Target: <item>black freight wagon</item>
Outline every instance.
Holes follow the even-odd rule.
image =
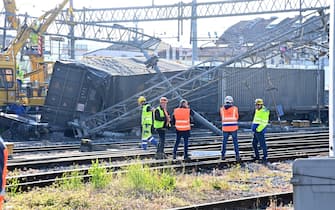
[[[235,104],[239,107],[241,120],[250,121],[253,115],[255,98],[263,98],[267,107],[272,111],[271,120],[277,120],[277,114],[283,114],[280,119],[306,119],[313,120],[317,117],[319,112],[324,113],[325,108],[324,99],[324,70],[295,69],[240,68],[224,67],[220,69],[219,78],[213,78],[209,75],[203,77],[204,81],[205,79],[216,80],[208,86],[194,92],[186,97],[191,103],[191,107],[211,121],[219,121],[219,107],[221,106],[224,96],[229,95],[234,96]],[[93,114],[113,105],[134,95],[161,81],[161,77],[157,73],[137,74],[123,76],[119,75],[114,75],[105,70],[87,65],[76,63],[57,62],[54,67],[54,70],[50,84],[42,117],[43,120],[49,122],[50,125],[63,128],[67,127],[67,122],[82,118]],[[180,70],[169,72],[164,72],[165,76],[169,77],[180,72]],[[130,126],[139,126],[139,119],[135,119],[127,125]]]

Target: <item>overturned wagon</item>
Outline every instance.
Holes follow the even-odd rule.
[[[211,81],[210,85],[196,90],[190,94],[183,96],[190,101],[191,107],[211,121],[219,121],[219,108],[222,104],[224,96],[229,95],[234,96],[235,104],[239,107],[241,120],[251,120],[254,107],[254,98],[263,98],[266,106],[272,110],[272,118],[277,119],[276,114],[282,115],[281,119],[312,119],[316,117],[319,110],[324,109],[324,72],[319,70],[251,68],[238,68],[224,67],[219,69],[219,76],[214,78],[212,74],[208,74],[200,79]],[[42,118],[52,126],[64,128],[68,127],[68,122],[86,117],[101,111],[132,96],[137,93],[142,91],[163,80],[159,75],[145,68],[143,63],[138,64],[135,68],[141,69],[124,75],[106,70],[102,67],[91,66],[80,63],[74,63],[56,62],[44,108]],[[165,69],[160,67],[168,78],[185,70],[185,67],[175,65]],[[139,119],[135,119],[126,124],[128,129],[139,124]],[[170,111],[174,108],[170,106]]]

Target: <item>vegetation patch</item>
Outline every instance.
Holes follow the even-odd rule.
[[[7,193],[6,198],[5,209],[66,209],[165,209],[179,207],[194,204],[239,198],[258,195],[264,193],[274,193],[292,190],[288,177],[291,177],[291,164],[285,163],[279,163],[273,168],[254,163],[250,163],[243,167],[237,165],[225,170],[215,169],[211,172],[186,174],[168,170],[166,171],[150,170],[148,166],[142,164],[138,161],[124,169],[125,173],[120,173],[113,177],[110,172],[106,170],[103,164],[96,160],[92,164],[89,174],[91,177],[88,183],[83,182],[81,174],[74,172],[65,175],[60,179],[53,186],[41,189],[34,189],[29,192],[21,192],[18,190],[12,190],[16,193]]]

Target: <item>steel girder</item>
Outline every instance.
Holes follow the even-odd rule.
[[[234,56],[226,61],[214,60],[209,60],[192,67],[171,77],[160,82],[156,82],[152,87],[135,95],[85,119],[78,120],[72,124],[79,132],[83,136],[88,136],[96,134],[106,130],[122,130],[122,128],[126,128],[127,122],[132,121],[139,117],[140,112],[136,102],[137,98],[142,95],[146,96],[149,103],[154,104],[158,101],[161,96],[168,96],[169,100],[169,106],[175,106],[181,97],[186,98],[190,97],[199,89],[205,88],[214,82],[217,82],[220,77],[219,70],[225,67],[232,66],[237,63],[245,63],[244,67],[248,68],[254,66],[280,54],[280,46],[289,43],[294,43],[293,48],[297,48],[319,42],[327,35],[325,31],[324,18],[330,18],[327,14],[326,16],[318,16],[304,23],[297,27],[289,27],[297,20],[292,20],[289,25],[284,25],[280,28],[269,31],[268,35],[263,35],[259,38],[259,42],[254,44],[243,52]]]
[[[113,43],[128,45],[143,49],[151,50],[155,50],[158,46],[161,41],[159,38],[153,37],[146,34],[140,32],[134,28],[130,28],[115,24],[111,26],[105,25],[104,26],[96,24],[77,25],[81,30],[75,30],[73,38],[77,40],[84,40],[82,39],[94,41]],[[45,35],[59,36],[67,33],[69,28],[64,24],[56,24],[57,27],[50,30]],[[66,35],[66,37],[70,39],[69,34]]]
[[[196,14],[195,18],[207,18],[220,17],[237,16],[285,12],[302,11],[315,10],[329,8],[329,0],[226,0],[228,1],[223,1],[200,3],[196,3]],[[192,3],[187,3],[179,2],[181,3],[170,5],[159,5],[136,7],[109,8],[103,9],[74,9],[74,19],[75,23],[119,23],[126,22],[149,21],[176,20],[185,20],[194,18],[192,15]]]
[[[192,17],[192,3],[182,3],[171,5],[148,6],[140,7],[130,7],[102,9],[74,9],[72,13],[67,11],[63,11],[54,22],[50,25],[46,34],[48,35],[65,37],[72,40],[88,40],[111,43],[116,43],[120,40],[123,44],[127,37],[131,37],[122,32],[119,28],[107,24],[112,24],[125,22],[144,21],[182,20],[194,18],[206,18],[236,16],[256,14],[276,13],[285,12],[317,10],[329,8],[329,0],[232,0],[228,1],[222,1],[201,3],[197,3],[197,17]],[[25,19],[29,25],[36,18],[25,15],[18,16]],[[0,25],[4,25],[2,22],[5,18],[0,18]],[[5,26],[0,29],[10,29]],[[74,34],[71,33],[71,29],[74,29]],[[5,12],[0,14],[5,15]]]

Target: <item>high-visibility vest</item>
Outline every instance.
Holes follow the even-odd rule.
[[[3,151],[4,155],[4,164],[2,176],[2,189],[5,189],[6,183],[7,168],[8,154],[8,150],[6,146]]]
[[[151,105],[147,104],[144,104],[142,107],[142,113],[141,124],[143,125],[145,124],[152,125],[153,123],[152,115],[152,111],[147,111],[147,107]]]
[[[190,119],[190,108],[177,108],[173,110],[175,111],[174,112],[175,124],[176,130],[181,131],[186,131],[191,130]]]
[[[163,128],[164,126],[165,121],[161,121],[154,119],[154,128]],[[155,109],[159,111],[159,114],[161,118],[165,117],[165,115],[163,109],[159,106]]]
[[[253,124],[258,124],[258,126],[256,130],[257,132],[261,132],[267,125],[268,124],[270,111],[264,106],[263,105],[262,109],[258,110],[256,108],[255,114],[253,120]]]
[[[225,132],[232,132],[238,130],[238,117],[239,119],[238,108],[235,106],[233,106],[226,109],[223,107],[220,108],[220,111],[222,123],[222,130]]]
[[[2,179],[2,184],[1,186],[2,190],[0,192],[0,205],[2,210],[2,204],[4,200],[5,191],[6,183],[7,168],[8,154],[8,150],[2,139],[0,140],[0,144],[2,144],[3,150],[1,151],[3,154],[3,162],[1,163],[3,168],[1,179]]]

